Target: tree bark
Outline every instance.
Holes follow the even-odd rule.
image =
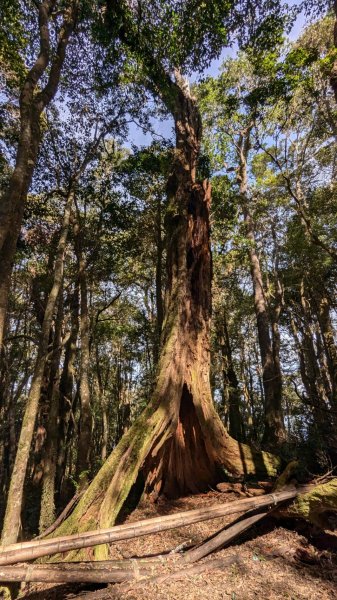
[[[54,268],[54,281],[47,301],[39,344],[37,357],[31,385],[27,401],[11,480],[8,494],[6,510],[2,534],[2,544],[15,543],[19,534],[24,484],[29,455],[38,409],[41,389],[48,352],[49,338],[56,305],[63,280],[64,258],[69,226],[71,206],[73,201],[73,192],[70,191],[66,202]]]
[[[81,237],[83,233],[80,226],[78,214],[77,221],[74,226],[75,249],[78,265],[78,282],[80,290],[80,324],[79,328],[80,338],[80,403],[81,411],[79,427],[76,473],[81,488],[86,487],[90,468],[91,437],[92,435],[92,417],[89,378],[90,358],[90,322],[88,304],[87,276],[86,271],[87,266],[83,251]]]
[[[41,503],[39,523],[39,532],[42,533],[55,521],[56,512],[55,501],[55,484],[58,442],[57,437],[58,430],[57,423],[59,412],[59,394],[60,372],[60,364],[62,349],[61,345],[62,341],[63,313],[63,286],[61,285],[58,301],[58,309],[55,327],[54,343],[52,363],[50,371],[51,375],[51,379],[49,383],[50,389],[50,394],[49,411],[47,425],[47,435],[45,447],[43,451],[43,473]]]
[[[157,192],[156,195],[156,221],[155,225],[156,233],[156,271],[155,278],[156,300],[156,338],[154,346],[154,360],[155,366],[157,366],[160,352],[160,343],[164,317],[163,294],[163,286],[162,282],[163,278],[163,251],[162,228],[162,201],[161,194]]]

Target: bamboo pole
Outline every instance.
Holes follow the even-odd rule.
[[[119,583],[141,578],[153,574],[153,569],[146,567],[142,567],[136,566],[136,560],[135,565],[128,568],[111,568],[111,565],[100,564],[95,562],[87,563],[66,563],[59,565],[24,564],[5,566],[0,566],[0,582],[8,583],[11,582],[33,582],[56,583]]]
[[[0,548],[0,565],[6,565],[33,560],[45,556],[99,545],[129,539],[189,525],[199,522],[253,509],[259,509],[295,498],[298,494],[309,490],[308,485],[303,487],[282,492],[277,492],[256,498],[241,499],[227,504],[179,513],[145,520],[133,523],[129,523],[104,530],[75,534],[58,538],[26,542]]]

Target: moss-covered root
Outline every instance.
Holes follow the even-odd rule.
[[[226,470],[232,474],[248,476],[252,475],[274,477],[276,478],[282,467],[282,462],[281,458],[268,452],[262,451],[258,451],[247,445],[236,441],[225,432],[224,436],[225,442],[220,449],[219,456],[219,460]],[[218,439],[221,439],[220,434]]]
[[[303,495],[299,495],[287,510],[287,516],[302,518],[324,529],[334,529],[337,517],[337,478],[325,483],[317,486],[311,491]]]

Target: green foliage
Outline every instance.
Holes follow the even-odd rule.
[[[28,41],[28,37],[24,23],[24,16],[20,0],[3,0],[1,5],[0,28],[0,61],[2,73],[6,78],[6,82],[9,88],[14,88],[21,84],[26,71],[23,57]]]

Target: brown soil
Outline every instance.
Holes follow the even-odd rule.
[[[301,600],[328,600],[337,598],[337,559],[336,546],[337,536],[333,535],[328,538],[317,538],[319,548],[328,546],[329,550],[318,550],[308,539],[308,530],[304,536],[293,530],[287,529],[274,519],[269,520],[253,529],[235,545],[218,552],[217,557],[225,557],[237,554],[239,558],[238,563],[226,568],[159,584],[147,582],[142,588],[133,588],[131,583],[127,591],[122,591],[116,586],[112,586],[111,590],[120,590],[111,596],[120,600],[223,600],[278,599]],[[156,575],[178,569],[176,563],[182,550],[199,543],[233,520],[233,516],[227,517],[112,545],[110,549],[110,558],[115,559],[161,555],[165,556],[174,551],[168,565],[161,563],[155,570]],[[238,491],[226,493],[211,492],[169,501],[161,499],[157,504],[140,506],[126,519],[130,522],[152,517],[231,501],[238,498]],[[72,588],[68,586],[39,586],[31,584],[22,590],[27,600],[63,600],[78,597],[76,590],[95,589],[91,586]]]

